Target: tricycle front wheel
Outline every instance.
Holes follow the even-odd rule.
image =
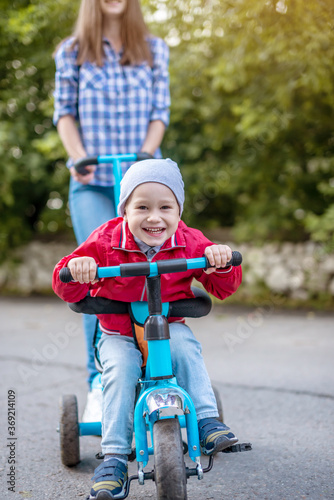
[[[155,461],[154,469],[155,475],[155,480],[158,500],[187,500],[186,481],[187,483],[185,465],[183,455],[183,444],[181,434],[180,424],[178,418],[169,418],[160,420],[154,423],[153,430],[154,453]]]

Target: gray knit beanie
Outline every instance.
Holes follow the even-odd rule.
[[[170,159],[148,159],[133,164],[126,172],[121,182],[120,189],[120,198],[118,206],[118,214],[123,217],[126,202],[135,188],[141,184],[149,182],[155,182],[166,185],[173,192],[180,207],[180,217],[182,213],[184,201],[184,185],[181,173],[176,163]]]

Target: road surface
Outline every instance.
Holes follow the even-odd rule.
[[[314,500],[334,498],[334,313],[278,311],[270,305],[245,309],[233,306],[216,306],[209,317],[188,321],[198,339],[202,342],[204,355],[210,376],[223,401],[225,420],[242,442],[252,442],[252,451],[230,454],[221,453],[215,460],[213,469],[200,481],[191,477],[188,482],[188,500],[232,499],[243,500],[253,499],[288,500],[307,499]],[[80,437],[81,464],[68,470],[60,462],[58,427],[58,403],[60,395],[75,393],[78,398],[80,415],[83,410],[86,395],[84,342],[80,317],[71,311],[58,298],[0,298],[1,338],[0,365],[1,384],[0,403],[0,490],[4,498],[24,500],[85,499],[90,489],[93,470],[100,463],[94,456],[100,450],[98,437]],[[144,486],[132,482],[129,500],[155,499],[155,487],[153,481],[147,481]],[[136,473],[135,464],[130,464],[130,473]],[[203,467],[208,462],[203,456]],[[15,406],[15,421],[12,411]]]

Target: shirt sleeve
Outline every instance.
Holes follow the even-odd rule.
[[[55,267],[53,272],[52,285],[54,292],[63,300],[71,303],[80,301],[87,295],[88,291],[100,287],[104,280],[100,280],[97,284],[86,283],[82,284],[78,282],[62,283],[59,278],[59,273],[62,268],[66,267],[69,261],[74,258],[86,256],[94,258],[94,259],[98,266],[105,265],[104,254],[105,256],[105,245],[103,239],[103,235],[101,238],[100,228],[97,228],[73,253],[62,258]]]
[[[68,114],[72,115],[77,121],[78,117],[78,93],[79,67],[76,62],[77,54],[77,49],[70,48],[74,39],[68,39],[60,46],[56,54],[55,59],[56,68],[55,79],[54,104],[53,124],[56,126],[60,118]]]
[[[242,271],[241,266],[235,267],[231,266],[228,271],[222,272],[218,271],[210,274],[207,274],[203,271],[201,275],[197,277],[198,281],[202,283],[206,291],[210,293],[221,300],[223,300],[229,296],[236,292],[241,283],[242,279]]]
[[[196,270],[194,273],[194,277],[203,285],[207,292],[222,300],[236,292],[242,281],[242,270],[241,266],[234,267],[233,265],[225,269],[218,269],[217,271],[207,275],[203,270]],[[200,257],[204,256],[204,252],[206,247],[214,244],[208,239],[198,230],[191,228],[191,235],[192,241],[196,241],[196,250],[194,249],[193,255]]]
[[[166,43],[161,38],[151,38],[151,47],[153,59],[153,103],[150,121],[161,120],[167,127],[169,123],[170,107],[169,73],[169,49]]]

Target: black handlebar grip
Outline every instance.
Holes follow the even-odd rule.
[[[61,269],[59,273],[59,278],[61,282],[66,283],[73,281],[73,277],[72,276],[69,268],[65,267]]]
[[[233,251],[232,254],[232,259],[228,262],[226,267],[231,266],[232,266],[236,267],[241,265],[242,261],[242,257],[241,253],[237,251]]]
[[[144,152],[140,152],[138,153],[137,154],[137,160],[135,161],[140,161],[148,159],[154,159],[154,155],[153,157],[151,154]]]
[[[86,169],[85,167],[91,165],[97,165],[98,163],[98,157],[94,156],[96,157],[86,157],[79,160],[74,164],[74,167],[77,172],[82,175],[88,175],[89,173]]]
[[[228,262],[224,268],[225,269],[231,266],[232,266],[236,267],[241,265],[242,261],[242,256],[240,252],[236,251],[232,251],[232,257],[230,261]],[[207,264],[206,269],[213,267],[209,262],[207,258],[206,257]]]

